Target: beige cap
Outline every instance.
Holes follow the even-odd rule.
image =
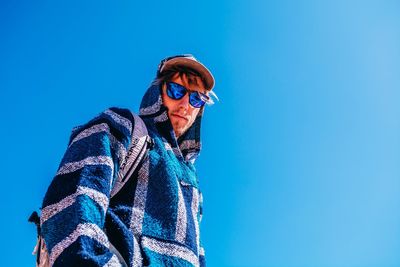
[[[182,54],[184,55],[179,55],[165,58],[160,62],[157,73],[157,78],[165,71],[174,66],[180,66],[187,67],[194,70],[200,74],[203,78],[206,84],[206,90],[212,90],[215,84],[215,81],[213,76],[209,70],[191,54]]]

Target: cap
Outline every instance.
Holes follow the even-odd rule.
[[[178,55],[166,58],[161,61],[158,67],[157,76],[158,77],[165,71],[169,69],[174,66],[180,66],[187,67],[194,70],[200,74],[204,80],[206,84],[205,85],[208,91],[212,90],[215,84],[214,78],[210,71],[199,61],[191,54],[181,54],[183,55]]]

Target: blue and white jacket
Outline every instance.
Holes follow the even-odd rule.
[[[200,127],[203,107],[193,124],[184,135],[176,140],[166,109],[163,105],[159,86],[153,85],[146,91],[141,104],[140,113],[154,142],[154,147],[149,151],[148,155],[123,188],[110,200],[110,194],[116,179],[119,168],[124,160],[131,140],[134,120],[131,111],[112,107],[84,125],[74,128],[67,149],[56,174],[44,198],[41,214],[41,231],[50,255],[50,263],[55,266],[121,266],[121,255],[127,266],[205,266],[204,251],[200,241],[200,222],[202,214],[202,197],[195,168],[193,164],[200,151]]]

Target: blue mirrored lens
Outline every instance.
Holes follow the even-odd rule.
[[[189,101],[192,106],[198,108],[202,107],[205,103],[206,102],[202,100],[200,94],[197,92],[191,92],[190,95]]]
[[[181,99],[186,93],[186,88],[178,84],[172,83],[168,83],[167,86],[167,95],[171,98],[177,100]]]

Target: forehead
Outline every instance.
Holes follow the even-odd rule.
[[[202,80],[199,76],[183,73],[176,73],[171,77],[171,82],[174,82],[182,85],[188,89],[192,91],[197,91],[203,93],[207,93],[207,91]]]

